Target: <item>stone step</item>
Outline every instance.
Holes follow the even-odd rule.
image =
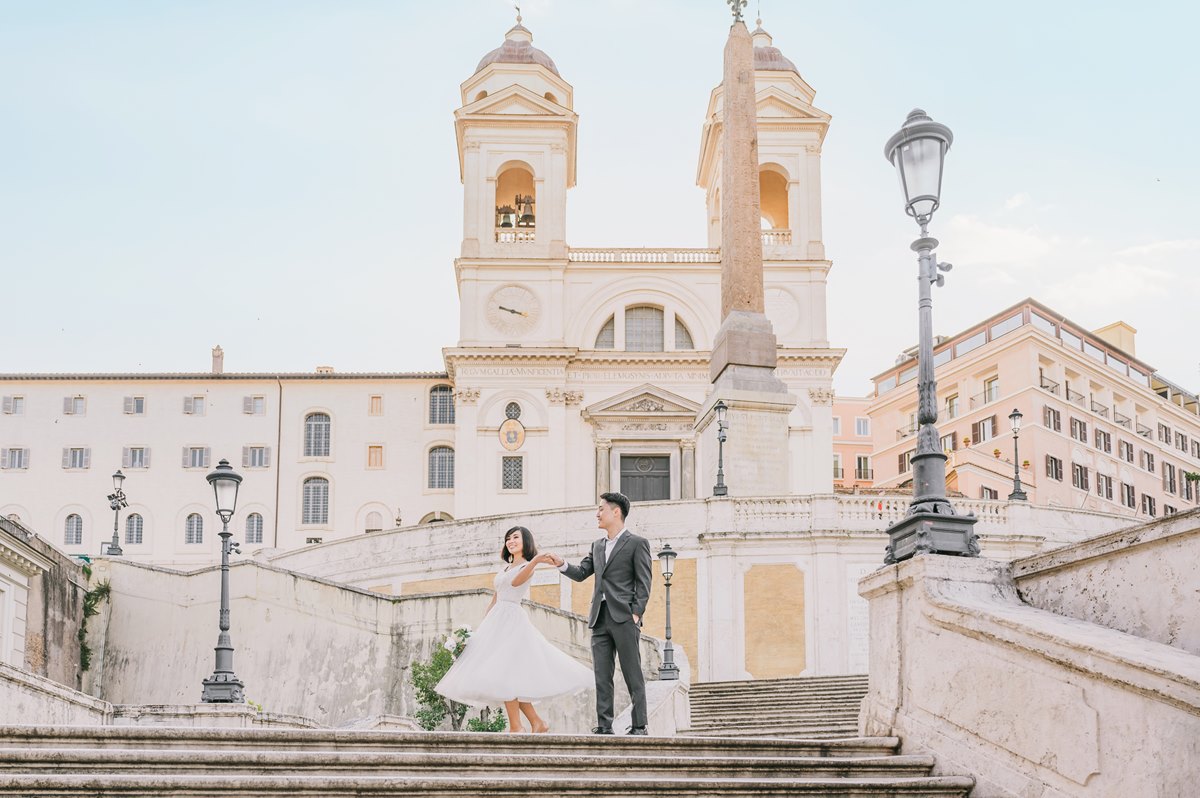
[[[454,775],[414,778],[323,776],[197,776],[81,774],[65,775],[0,775],[0,796],[128,796],[169,795],[179,798],[229,796],[252,798],[259,796],[319,796],[323,798],[361,798],[365,796],[421,796],[425,798],[463,798],[467,796],[589,796],[595,798],[617,796],[728,796],[732,798],[807,795],[866,796],[968,796],[975,780],[966,777],[944,776],[909,777],[725,779],[673,777],[642,779],[580,774],[570,778],[531,778],[525,775],[479,778]]]
[[[771,727],[737,728],[739,729],[725,728],[712,730],[692,729],[681,733],[695,738],[718,737],[727,739],[743,737],[752,738],[804,739],[817,740],[839,740],[851,738],[858,732],[856,726],[848,724],[844,727],[830,726],[823,727],[782,725]]]
[[[551,734],[547,735],[314,729],[240,729],[109,726],[12,726],[0,726],[0,749],[64,748],[157,750],[172,749],[235,751],[250,749],[258,751],[473,752],[481,755],[551,753],[610,755],[780,757],[785,756],[882,756],[896,753],[901,742],[895,737],[858,737],[836,741],[749,739],[635,737]]]
[[[383,776],[411,778],[457,773],[472,777],[520,775],[532,778],[570,778],[582,772],[619,773],[622,778],[657,778],[666,775],[685,775],[690,778],[770,778],[785,774],[791,777],[912,777],[929,775],[934,765],[933,757],[921,755],[894,755],[867,757],[786,757],[591,755],[522,753],[481,756],[477,753],[270,751],[224,751],[176,749],[146,750],[60,749],[0,750],[0,774],[66,774],[90,772],[112,775],[127,774],[160,775],[217,774],[224,776],[315,774],[321,776]]]
[[[734,691],[690,692],[689,699],[695,701],[728,700],[780,699],[785,698],[810,699],[816,700],[824,698],[834,699],[852,697],[861,698],[867,694],[867,690],[853,689],[855,690],[803,691],[782,690],[770,691],[747,690],[741,691]]]
[[[693,684],[692,689],[706,690],[728,688],[740,689],[750,685],[756,688],[769,688],[779,686],[814,686],[851,684],[865,687],[868,683],[868,677],[864,675],[846,675],[842,676],[808,677],[795,677],[772,679],[744,680],[731,680],[699,682]]]

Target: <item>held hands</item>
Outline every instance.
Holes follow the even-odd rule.
[[[547,563],[555,567],[560,567],[565,561],[560,555],[548,552],[544,552],[536,556],[534,562],[543,563]]]

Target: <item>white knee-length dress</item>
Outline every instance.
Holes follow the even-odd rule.
[[[435,688],[442,695],[454,701],[474,706],[498,706],[505,701],[517,700],[530,702],[578,692],[594,685],[594,675],[591,670],[551,644],[534,626],[521,603],[529,594],[532,579],[517,588],[511,584],[521,568],[518,564],[498,573],[495,578],[496,603],[471,635],[463,652]]]

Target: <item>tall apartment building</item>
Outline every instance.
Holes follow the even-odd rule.
[[[1196,395],[1167,380],[1135,355],[1135,330],[1122,321],[1091,332],[1031,298],[984,320],[961,333],[939,341],[933,352],[939,404],[938,428],[948,460],[948,488],[971,498],[1005,498],[1013,490],[1015,469],[1030,500],[1040,504],[1154,517],[1200,506],[1200,404]],[[874,378],[875,396],[869,411],[873,426],[875,486],[902,488],[911,482],[911,458],[916,449],[916,358],[910,355]],[[1014,437],[1008,417],[1015,408],[1023,415],[1014,470]]]
[[[873,397],[847,397],[835,396],[832,409],[833,471],[833,482],[835,490],[852,490],[857,487],[870,487],[873,483],[872,455],[873,441],[870,407]]]

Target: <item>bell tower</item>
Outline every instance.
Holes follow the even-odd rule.
[[[483,56],[473,75],[460,86],[462,106],[454,112],[461,178],[464,188],[462,259],[566,259],[565,211],[566,191],[575,184],[577,116],[573,110],[573,87],[561,78],[551,57],[532,45],[533,35],[518,21],[505,35],[504,44]]]

